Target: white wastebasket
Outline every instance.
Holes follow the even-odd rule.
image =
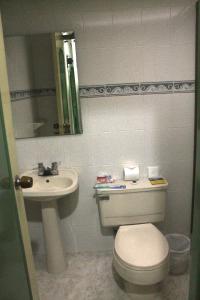
[[[175,234],[167,234],[166,237],[168,241],[170,249],[170,273],[174,275],[179,275],[183,274],[188,270],[190,255],[190,238],[182,234],[173,233]]]

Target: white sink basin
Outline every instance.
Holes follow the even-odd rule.
[[[46,246],[47,264],[47,268],[50,273],[59,273],[64,271],[66,267],[64,246],[62,240],[62,236],[60,230],[60,225],[59,214],[57,204],[57,199],[62,197],[75,191],[78,187],[78,174],[74,170],[70,169],[63,170],[59,170],[59,175],[51,176],[37,176],[37,170],[31,170],[20,175],[25,176],[29,176],[33,178],[33,186],[30,188],[22,189],[24,197],[28,199],[36,201],[40,201],[41,205],[42,216],[44,233],[44,237]]]
[[[64,170],[59,170],[59,175],[51,176],[38,176],[37,174],[37,170],[34,170],[28,171],[22,174],[22,176],[29,176],[33,178],[33,187],[31,188],[23,189],[23,194],[25,198],[36,201],[48,201],[57,199],[62,197],[73,192],[77,189],[78,185],[78,176],[76,172],[74,170],[70,169],[66,169]]]

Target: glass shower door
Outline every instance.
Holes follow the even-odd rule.
[[[7,143],[7,138],[5,132],[3,115],[1,103],[1,97],[0,100],[0,300],[31,300],[32,298],[25,257],[18,217],[15,195],[14,186],[12,178]]]

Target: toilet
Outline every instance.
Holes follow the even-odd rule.
[[[166,192],[168,185],[167,183],[160,185],[151,185],[150,180],[141,180],[136,183],[121,181],[117,184],[122,185],[126,185],[126,189],[100,189],[96,191],[99,210],[102,226],[109,227],[118,228],[115,238],[113,253],[113,264],[116,271],[124,280],[135,285],[144,286],[150,286],[155,285],[163,281],[168,274],[169,262],[169,248],[168,243],[165,237],[157,228],[153,223],[159,223],[163,221],[165,216],[165,212]]]

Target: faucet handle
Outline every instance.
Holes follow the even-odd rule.
[[[52,169],[54,169],[58,167],[58,162],[52,162]]]
[[[58,175],[58,162],[52,162],[51,168],[53,176],[54,175]]]
[[[44,174],[44,172],[45,168],[42,162],[39,162],[38,165],[38,175],[40,176]]]
[[[57,166],[57,167],[61,165],[61,161],[56,161],[58,162],[52,162],[52,166]]]

